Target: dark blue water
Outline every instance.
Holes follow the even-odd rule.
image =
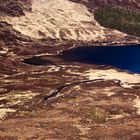
[[[91,64],[106,65],[110,65],[120,69],[135,73],[140,73],[140,45],[133,45],[131,46],[117,46],[97,47],[82,47],[71,49],[73,50],[66,51],[62,54],[61,59],[62,57],[65,61],[76,62]]]
[[[140,73],[140,45],[133,45],[131,46],[100,46],[102,47],[98,46],[97,47],[93,46],[90,47],[88,46],[76,48],[74,48],[70,50],[64,51],[62,55],[54,56],[42,56],[29,58],[23,61],[25,63],[33,65],[54,65],[52,64],[58,65],[64,62],[76,62],[88,64],[107,65],[111,66],[124,70],[134,73]]]

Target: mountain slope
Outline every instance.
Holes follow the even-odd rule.
[[[119,7],[117,6],[129,9],[138,10],[140,10],[140,1],[138,0],[70,0],[70,1],[84,4],[91,9],[97,9],[103,7],[101,8],[107,7],[111,7],[109,8],[114,7]]]
[[[56,40],[62,43],[64,42],[75,42],[77,43],[82,42],[87,43],[92,42],[90,43],[99,42],[124,43],[129,43],[129,41],[134,43],[138,43],[140,39],[133,37],[129,36],[124,33],[118,31],[113,29],[106,28],[102,26],[95,20],[94,15],[94,10],[98,7],[102,7],[102,5],[108,5],[110,1],[100,1],[92,0],[88,1],[68,0],[26,0],[27,1],[19,0],[20,1],[14,0],[15,1],[7,0],[5,1],[1,0],[0,6],[2,7],[4,6],[9,9],[3,9],[3,13],[0,19],[7,22],[12,25],[14,29],[31,38],[42,40]],[[111,0],[110,5],[116,4]],[[125,0],[121,2],[123,6]],[[120,5],[117,2],[116,5]],[[134,3],[133,5],[130,7],[134,7]]]
[[[95,18],[99,23],[105,27],[112,28],[113,30],[113,28],[126,33],[132,35],[140,37],[140,12],[132,10],[133,9],[129,10],[124,8],[115,7],[117,8],[105,8],[99,9],[94,12],[95,16]]]
[[[27,35],[33,38],[42,39],[44,38],[49,39],[57,39],[61,41],[67,40],[71,41],[73,40],[78,42],[79,41],[89,42],[92,41],[92,42],[100,40],[100,41],[104,41],[108,39],[109,38],[116,38],[116,41],[118,38],[122,38],[126,36],[125,34],[114,30],[107,29],[99,25],[94,18],[94,14],[89,11],[88,11],[87,7],[82,4],[72,2],[68,0],[33,0],[32,3],[32,11],[33,12],[25,11],[25,16],[17,17],[11,17],[7,16],[2,19],[4,20],[13,25],[13,26],[16,30],[21,32],[22,34]]]

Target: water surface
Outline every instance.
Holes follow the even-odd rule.
[[[140,45],[133,45],[129,46],[89,46],[74,48],[70,50],[64,51],[61,55],[53,56],[44,56],[34,57],[24,60],[24,63],[35,65],[50,65],[55,64],[53,65],[58,65],[62,63],[69,62],[77,62],[87,64],[107,65],[111,66],[124,70],[135,73],[140,73]]]
[[[67,61],[84,63],[91,64],[106,65],[110,65],[120,69],[135,73],[140,73],[140,45],[133,45],[131,46],[110,46],[104,47],[100,46],[96,47],[95,46],[87,47],[83,47],[75,48],[71,50],[67,51],[65,51],[61,57],[62,58]]]

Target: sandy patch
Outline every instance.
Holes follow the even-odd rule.
[[[107,70],[99,70],[89,69],[91,70],[87,70],[84,75],[85,76],[89,78],[90,80],[97,79],[102,79],[100,78],[107,80],[117,80],[121,81],[121,86],[125,88],[130,88],[134,86],[136,85],[134,84],[140,83],[140,75],[131,74],[124,72],[118,72],[118,71],[113,69]]]

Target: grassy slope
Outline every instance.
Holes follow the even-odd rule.
[[[95,11],[95,19],[102,25],[106,27],[113,28],[121,31],[131,35],[138,36],[140,37],[140,13],[134,11],[121,8],[101,8],[103,9],[99,9]]]

